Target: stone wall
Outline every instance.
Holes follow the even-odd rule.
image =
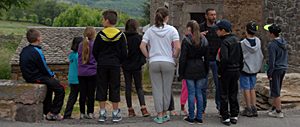
[[[300,61],[300,30],[300,21],[299,23],[300,15],[300,1],[298,0],[263,0],[264,4],[263,13],[263,22],[266,23],[276,23],[280,25],[281,25],[282,31],[282,36],[288,41],[289,47],[289,67],[288,71],[291,72],[295,72],[299,73],[300,71],[299,61]],[[264,31],[263,36],[264,34],[263,38],[265,45],[269,41],[268,36],[267,38],[268,33]]]
[[[0,80],[0,119],[29,122],[34,122],[41,121],[43,118],[43,105],[42,103],[45,97],[46,91],[46,86],[42,84],[31,84],[18,81],[6,80]]]

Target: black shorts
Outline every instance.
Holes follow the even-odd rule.
[[[274,72],[272,74],[272,80],[270,80],[270,96],[273,97],[279,97],[280,95],[280,93],[282,86],[283,79],[286,72],[285,69],[281,69],[279,70],[274,70]]]
[[[120,67],[114,66],[98,66],[97,69],[97,73],[99,81],[97,84],[96,99],[98,101],[107,101],[107,95],[109,91],[109,101],[114,102],[120,102]]]

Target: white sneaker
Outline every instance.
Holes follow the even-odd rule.
[[[268,112],[268,115],[272,117],[281,118],[285,117],[284,116],[284,114],[282,112],[278,113],[277,113],[275,109],[274,111]]]
[[[87,113],[89,114],[84,117],[87,119],[94,119],[94,114],[92,113]]]
[[[80,114],[80,119],[84,119],[85,118],[85,114],[80,113],[82,114]]]

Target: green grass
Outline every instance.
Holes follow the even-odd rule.
[[[28,26],[43,26],[39,24],[37,24],[22,22],[6,21],[0,20],[0,35],[11,35],[9,34],[18,35],[25,35],[27,27]]]
[[[10,77],[11,69],[10,64],[9,62],[22,38],[22,36],[24,36],[26,32],[27,26],[37,26],[40,24],[36,24],[20,22],[6,21],[0,20],[0,79],[9,79]]]

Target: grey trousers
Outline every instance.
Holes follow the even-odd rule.
[[[170,62],[151,62],[149,66],[150,77],[152,86],[152,92],[154,100],[155,109],[158,113],[160,112],[167,111],[169,107],[171,99],[172,87],[172,83],[174,78],[175,70],[175,64],[174,64]]]

